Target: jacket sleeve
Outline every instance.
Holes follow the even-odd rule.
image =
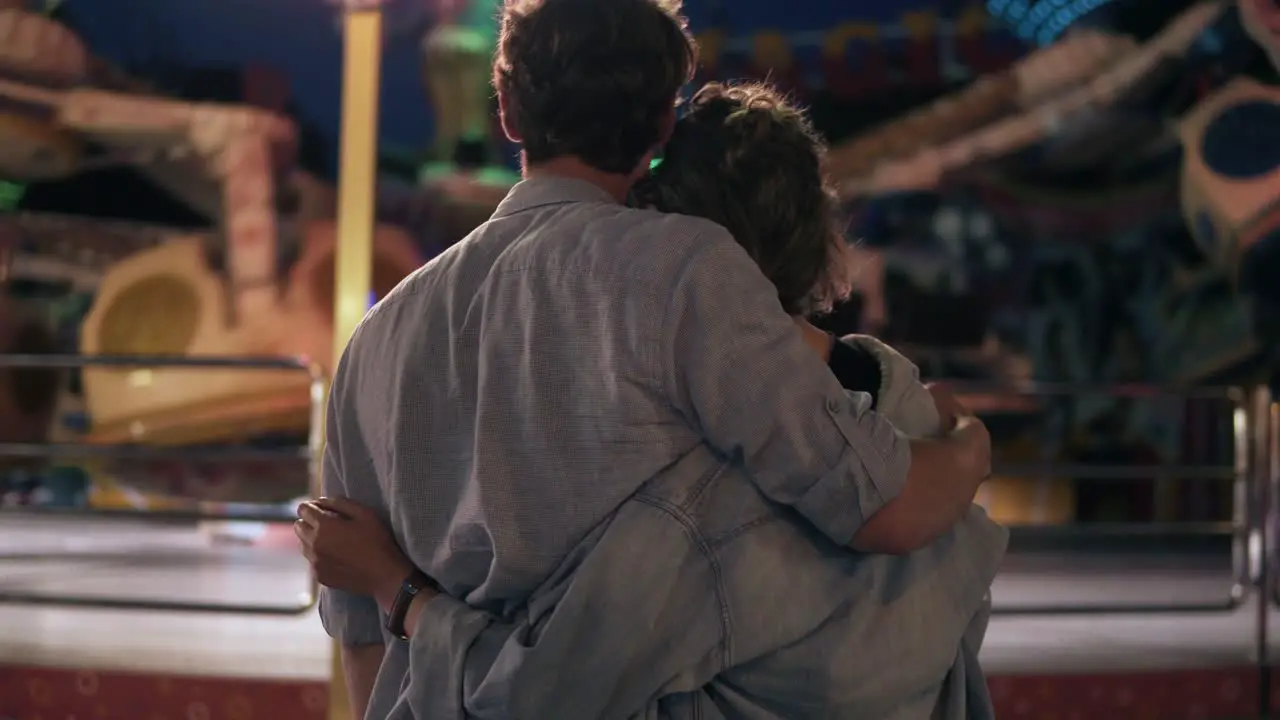
[[[526,610],[505,621],[442,594],[427,603],[410,640],[408,698],[415,717],[495,720],[552,718],[659,719],[666,716],[661,697],[697,690],[725,667],[726,645],[719,590],[711,562],[672,513],[656,505],[632,499],[603,527],[590,536],[532,598]]]
[[[673,404],[710,444],[726,456],[740,458],[760,491],[775,502],[791,506],[838,545],[847,545],[864,523],[903,490],[911,459],[909,442],[880,414],[870,410],[870,397],[863,393],[848,394],[818,356],[805,346],[792,319],[782,309],[775,289],[748,255],[722,228],[718,233],[706,233],[683,267],[666,312],[662,352],[666,388]]]
[[[937,435],[941,429],[940,417],[934,400],[928,389],[921,381],[918,367],[904,355],[890,346],[873,337],[865,335],[847,335],[841,342],[859,347],[874,356],[881,366],[881,381],[877,409],[883,414],[903,433],[910,437],[929,437]]]

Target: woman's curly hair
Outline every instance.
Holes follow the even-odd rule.
[[[795,316],[825,311],[849,293],[847,247],[839,224],[836,199],[823,173],[825,146],[802,111],[787,102],[777,90],[762,84],[725,85],[712,83],[698,92],[677,124],[661,163],[633,190],[633,203],[662,211],[705,217],[727,228],[775,285],[784,310]]]

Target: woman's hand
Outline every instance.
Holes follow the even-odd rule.
[[[958,400],[952,392],[943,385],[932,383],[926,386],[932,396],[940,418],[940,425],[943,433],[950,433],[956,428],[958,422],[961,418],[973,416],[971,412]]]
[[[412,562],[405,556],[387,527],[372,510],[346,498],[322,498],[315,501],[304,502],[299,506],[295,532],[302,544],[303,554],[311,564],[317,581],[327,587],[377,599],[380,604],[390,604],[404,581],[414,569]]]

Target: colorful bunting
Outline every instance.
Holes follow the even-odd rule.
[[[996,25],[981,4],[972,4],[950,19],[932,11],[911,11],[902,14],[894,25],[852,21],[841,23],[819,32],[786,33],[768,29],[745,37],[730,37],[723,27],[709,28],[699,33],[701,73],[704,79],[732,78],[739,75],[757,79],[768,79],[800,97],[822,91],[843,99],[875,94],[896,85],[930,89],[950,85],[1004,68],[1024,52],[1026,47]]]

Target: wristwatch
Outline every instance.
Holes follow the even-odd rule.
[[[436,590],[435,583],[427,576],[419,570],[415,569],[403,580],[395,598],[389,610],[385,626],[388,631],[395,637],[403,641],[408,641],[405,625],[407,612],[416,596],[424,589]]]

